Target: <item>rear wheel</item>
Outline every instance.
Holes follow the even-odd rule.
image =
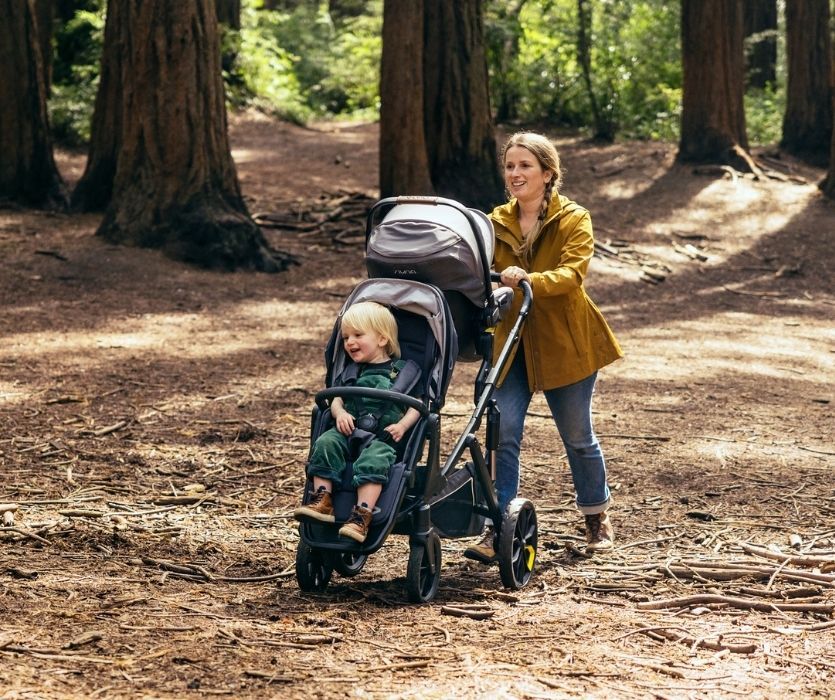
[[[537,518],[534,506],[528,499],[517,498],[512,500],[505,511],[498,540],[497,555],[502,583],[508,588],[515,590],[524,587],[529,580],[534,569],[537,552],[538,532]]]
[[[408,598],[411,602],[426,603],[434,599],[439,587],[441,559],[441,548],[439,535],[432,530],[426,538],[425,542],[410,541],[410,554],[407,568],[406,583]]]
[[[333,569],[329,559],[323,551],[312,547],[301,540],[297,548],[296,561],[296,577],[300,589],[305,592],[323,592],[329,584]]]
[[[351,577],[355,576],[361,572],[367,560],[368,555],[350,552],[335,552],[332,556],[332,563],[334,570],[344,577]]]

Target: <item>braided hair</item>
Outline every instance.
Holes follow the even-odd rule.
[[[519,247],[514,251],[523,261],[526,267],[530,265],[533,248],[540,235],[552,198],[558,195],[562,180],[562,172],[559,155],[555,146],[546,136],[533,132],[517,132],[510,137],[503,146],[501,153],[501,163],[505,163],[507,151],[512,147],[518,146],[526,149],[536,158],[544,172],[552,174],[550,178],[546,183],[537,221],[531,230],[523,233],[523,240]]]

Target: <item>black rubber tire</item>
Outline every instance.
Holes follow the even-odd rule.
[[[516,498],[511,501],[504,514],[497,546],[497,556],[502,583],[507,589],[518,590],[528,583],[534,569],[537,555],[538,532],[537,517],[533,503],[526,499]]]
[[[331,562],[334,570],[342,576],[348,578],[355,576],[361,572],[368,558],[367,554],[359,554],[351,552],[333,552],[331,555]]]
[[[300,541],[297,549],[295,566],[296,578],[300,589],[305,592],[324,592],[330,581],[333,569],[330,559],[323,551],[310,546],[303,541]]]
[[[416,541],[410,542],[410,552],[407,569],[406,580],[407,595],[410,602],[417,603],[427,603],[433,600],[439,588],[441,561],[441,554],[440,537],[433,530],[427,537],[424,544]]]

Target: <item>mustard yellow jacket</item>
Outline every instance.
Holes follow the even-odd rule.
[[[535,245],[531,265],[527,267],[514,251],[522,241],[515,199],[494,209],[490,217],[495,231],[494,269],[499,272],[512,265],[526,269],[531,279],[533,303],[522,333],[520,346],[524,349],[529,385],[532,391],[545,390],[568,385],[584,379],[602,367],[623,356],[620,346],[599,310],[586,293],[582,285],[595,248],[589,211],[560,194],[552,198],[540,237]],[[512,309],[496,328],[494,339],[495,358],[506,340],[521,303],[521,291],[516,292]],[[509,361],[498,383],[503,381]]]

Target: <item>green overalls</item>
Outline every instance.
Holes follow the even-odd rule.
[[[401,420],[406,411],[401,405],[367,397],[347,397],[343,399],[345,408],[355,419],[355,424],[360,416],[371,413],[380,416],[377,426],[376,436],[360,453],[353,463],[352,487],[356,488],[363,483],[387,483],[389,470],[396,460],[396,450],[390,436],[382,429]],[[349,457],[349,438],[333,427],[321,434],[314,444],[307,475],[320,477],[336,482],[340,482]],[[398,373],[406,363],[401,360],[361,366],[354,386],[386,390],[390,389]]]

